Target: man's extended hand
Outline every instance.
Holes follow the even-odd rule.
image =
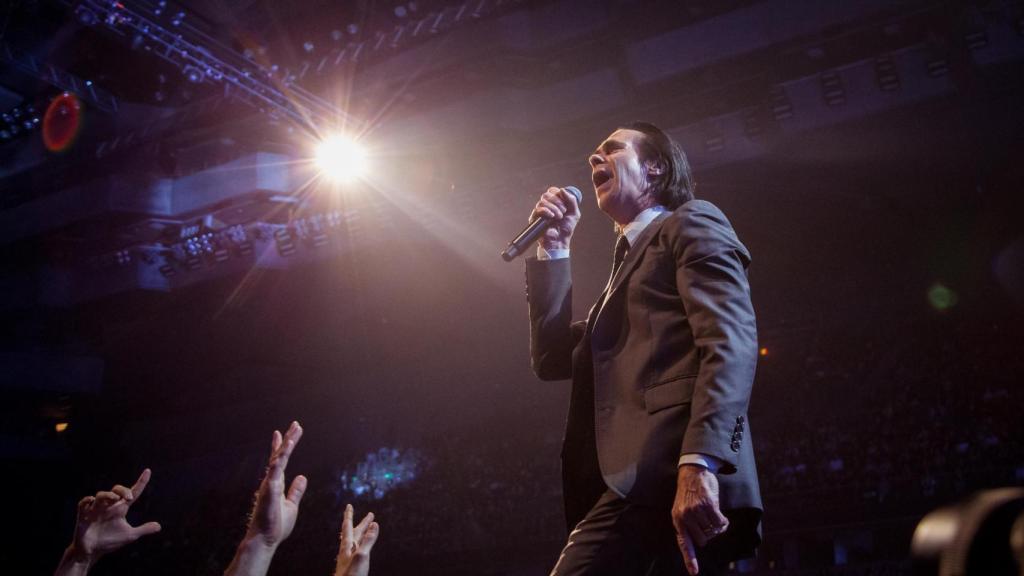
[[[275,548],[290,535],[294,527],[298,512],[298,507],[307,486],[306,476],[299,475],[294,478],[286,494],[284,490],[285,484],[285,471],[291,454],[302,435],[303,429],[297,422],[293,422],[283,437],[280,432],[275,430],[272,437],[272,449],[267,471],[258,490],[246,538],[258,541],[269,548]]]
[[[716,476],[704,467],[693,465],[684,465],[679,467],[677,479],[677,490],[672,510],[672,518],[677,534],[677,541],[682,553],[687,572],[692,576],[697,574],[699,570],[696,554],[696,547],[703,547],[711,539],[725,532],[730,522],[721,512],[719,506],[719,488]]]
[[[374,522],[374,513],[369,513],[353,528],[353,517],[354,511],[352,505],[346,505],[340,537],[340,543],[334,576],[367,576],[369,570],[370,552],[378,537],[380,528],[378,523]]]

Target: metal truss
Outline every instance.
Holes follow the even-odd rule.
[[[97,86],[91,81],[79,78],[48,63],[41,62],[30,54],[13,48],[6,43],[0,43],[0,60],[7,62],[22,71],[61,90],[72,92],[95,108],[111,114],[117,113],[119,105],[117,98],[111,94]]]
[[[172,22],[173,30],[160,24],[162,5],[145,1],[81,0],[73,3],[75,16],[85,25],[103,27],[127,39],[134,48],[145,50],[179,68],[189,81],[195,84],[208,83],[223,86],[224,95],[239,99],[272,116],[289,120],[313,134],[320,133],[318,128],[354,124],[354,119],[341,109],[294,84],[291,78],[278,78],[277,71],[262,67],[215,39],[176,17]]]

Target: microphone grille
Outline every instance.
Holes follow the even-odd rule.
[[[583,196],[581,191],[577,187],[573,186],[565,186],[563,189],[573,195],[576,199],[578,203],[582,202],[582,198]]]

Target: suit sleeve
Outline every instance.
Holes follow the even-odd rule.
[[[581,330],[572,324],[571,271],[568,258],[542,261],[529,257],[526,262],[527,290],[530,320],[530,336],[531,366],[535,374],[542,380],[569,379],[572,375],[572,352]]]
[[[676,282],[700,358],[700,364],[692,400],[690,418],[683,439],[681,453],[702,453],[718,458],[723,464],[720,473],[735,473],[757,359],[756,324],[746,272],[750,257],[726,218],[716,207],[704,201],[691,201],[673,213],[673,251],[677,263]]]

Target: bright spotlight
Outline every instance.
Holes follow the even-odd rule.
[[[354,141],[344,136],[332,136],[322,141],[317,150],[316,163],[323,174],[336,181],[349,181],[364,175],[367,169],[367,161],[366,152]]]

